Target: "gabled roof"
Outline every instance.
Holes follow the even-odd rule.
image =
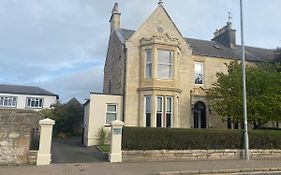
[[[210,41],[191,38],[184,38],[186,42],[187,43],[188,43],[192,50],[192,54],[197,55],[213,57],[222,58],[237,59],[241,59],[241,46],[237,44],[235,49],[227,47],[220,43],[216,41]],[[245,46],[245,56],[246,60],[251,61],[268,61],[273,59],[274,57],[274,51],[271,49],[258,48],[256,47]],[[126,29],[121,29],[120,32],[125,40],[127,40],[133,35],[135,31]]]
[[[0,85],[0,93],[5,93],[18,94],[35,95],[39,95],[56,96],[58,98],[60,97],[56,94],[54,94],[44,89],[38,87],[32,86],[13,85],[1,84]]]
[[[81,107],[81,103],[74,97],[70,99],[66,104],[67,105],[80,105]]]

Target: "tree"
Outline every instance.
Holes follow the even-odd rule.
[[[254,125],[254,127],[258,127],[263,124],[267,123],[269,121],[279,121],[281,118],[281,76],[280,72],[275,71],[270,68],[272,67],[265,64],[261,64],[251,67],[246,67],[247,96],[247,100],[248,122]],[[226,74],[222,73],[217,73],[218,79],[208,91],[208,96],[211,105],[214,110],[221,116],[224,121],[227,117],[231,117],[233,122],[243,122],[243,104],[242,81],[242,67],[240,63],[234,61],[227,65],[228,71]]]
[[[83,110],[83,106],[78,102],[79,103],[71,101],[65,104],[58,103],[53,105],[51,109],[44,109],[39,112],[46,118],[48,118],[47,117],[52,119],[56,122],[54,126],[54,135],[62,134],[67,135],[80,135],[82,131],[82,129],[81,125],[83,121],[83,117],[84,115]]]
[[[278,72],[281,72],[281,47],[277,47],[274,51],[274,58],[273,63],[275,67]]]

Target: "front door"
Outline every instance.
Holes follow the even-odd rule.
[[[205,106],[203,102],[197,102],[194,106],[193,114],[194,118],[194,128],[206,128],[206,110]]]

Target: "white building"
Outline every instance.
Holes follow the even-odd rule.
[[[51,105],[56,103],[59,98],[59,96],[41,88],[37,87],[30,86],[12,85],[0,84],[0,108],[23,109],[33,109],[38,111],[39,110],[47,108],[50,108]]]
[[[90,99],[88,99],[84,105],[84,133],[83,138],[84,136],[84,145],[89,146],[94,145],[98,145],[96,137],[96,135],[99,129],[105,127],[109,132],[110,128],[110,125],[111,121],[116,120],[122,120],[123,112],[122,114],[123,108],[122,102],[123,98],[123,95],[105,94],[95,93],[91,93],[90,95]]]

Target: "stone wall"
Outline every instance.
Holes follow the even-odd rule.
[[[139,160],[144,161],[165,160],[205,160],[226,159],[239,159],[243,158],[243,150],[237,149],[227,149],[225,150],[153,150],[145,151],[139,150],[127,151],[123,151],[123,161],[132,161]],[[281,158],[281,150],[277,150],[271,149],[273,150],[250,150],[250,158],[254,159],[275,158]]]
[[[38,112],[31,110],[6,109],[0,109],[0,164],[25,164],[29,162],[29,153],[31,136],[31,132],[33,128],[39,128],[39,124],[40,116]]]

